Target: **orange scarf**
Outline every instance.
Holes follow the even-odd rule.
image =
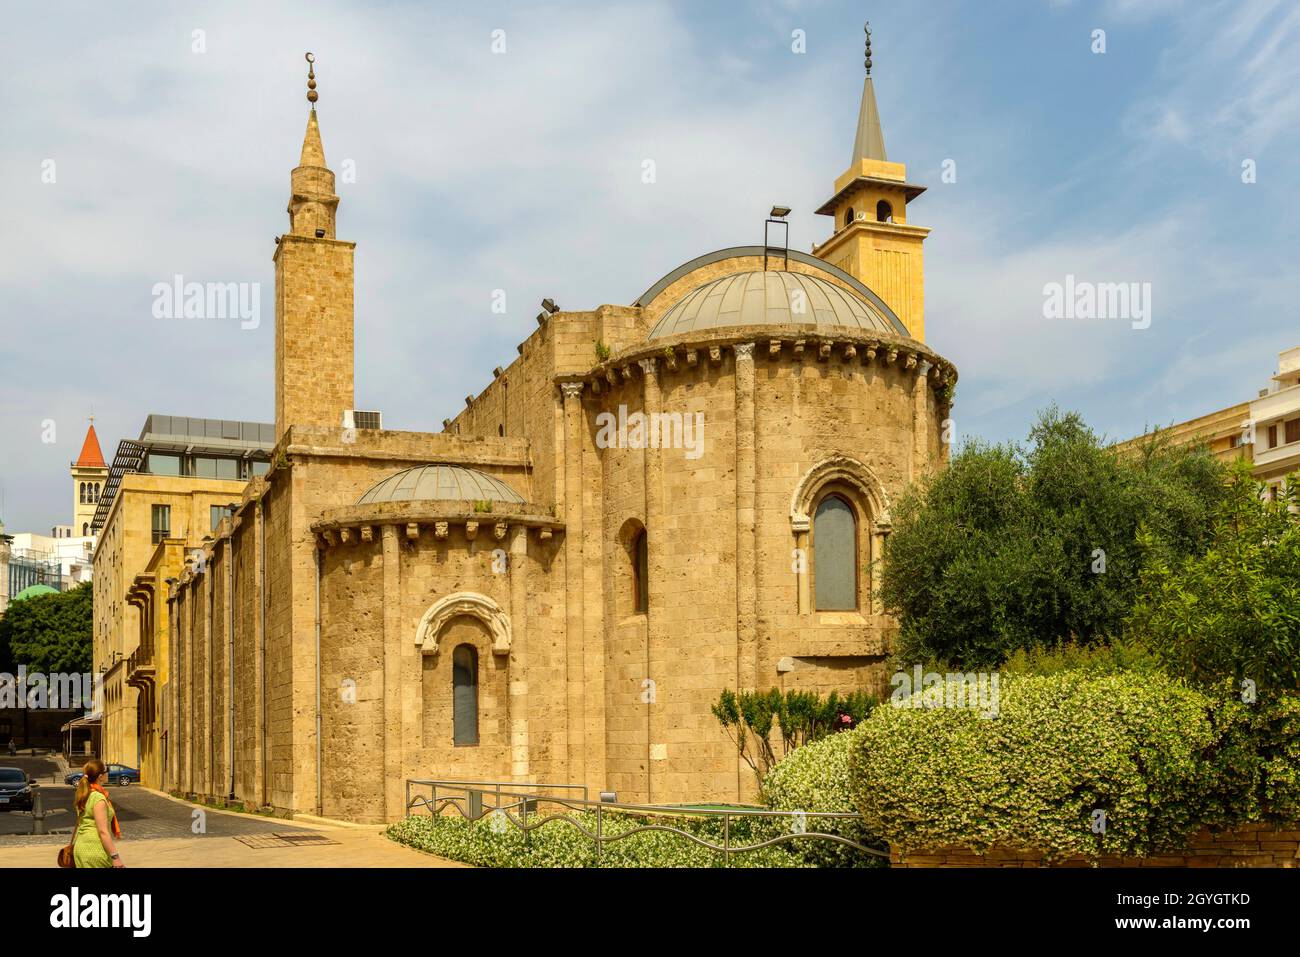
[[[120,840],[122,833],[111,800],[102,785],[97,781],[89,785],[90,790],[99,792],[104,798],[108,806],[108,810],[113,836]]]

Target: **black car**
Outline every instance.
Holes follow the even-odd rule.
[[[21,768],[7,767],[0,767],[0,811],[17,810],[33,810],[33,781]]]

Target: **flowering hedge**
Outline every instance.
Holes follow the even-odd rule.
[[[986,720],[970,709],[880,707],[859,730],[851,763],[851,787],[870,828],[891,842],[912,849],[956,845],[982,850],[992,847],[1041,850],[1049,856],[1116,854],[1138,856],[1174,848],[1201,827],[1226,828],[1246,820],[1283,819],[1296,802],[1295,737],[1300,711],[1272,718],[1229,698],[1190,689],[1159,673],[1095,676],[1065,672],[1048,676],[1019,676],[1003,682],[1000,717]],[[1275,741],[1264,749],[1260,726],[1272,727]]]
[[[471,823],[458,815],[413,815],[389,827],[386,833],[393,840],[453,860],[481,867],[550,868],[561,867],[600,867],[703,868],[724,866],[723,853],[703,847],[681,835],[663,831],[642,832],[605,844],[597,864],[593,840],[565,821],[552,821],[526,834],[511,823],[495,820],[489,815]],[[615,812],[602,813],[602,834],[609,836],[646,823],[669,823],[719,845],[723,843],[723,819],[691,817],[649,819]],[[730,867],[805,867],[811,865],[791,849],[801,841],[731,855]],[[731,845],[755,843],[763,839],[752,820],[731,819]],[[597,824],[593,813],[572,814],[572,818],[594,833]]]
[[[771,809],[854,813],[858,810],[850,780],[852,757],[861,746],[861,727],[854,730],[836,733],[792,751],[770,771],[763,784],[763,793]],[[792,841],[788,845],[806,861],[817,866],[887,866],[886,860],[837,843],[819,839]],[[807,830],[833,834],[870,846],[884,847],[878,837],[860,821],[847,819],[808,819]]]

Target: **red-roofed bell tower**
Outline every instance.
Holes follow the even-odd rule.
[[[104,459],[92,418],[79,455],[70,468],[73,485],[73,536],[91,535],[90,524],[95,514],[109,471]]]

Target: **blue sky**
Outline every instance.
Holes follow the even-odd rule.
[[[1275,370],[1276,352],[1300,343],[1296,257],[1300,121],[1300,7],[1285,2],[1147,0],[977,2],[511,3],[314,2],[173,4],[22,6],[7,11],[0,96],[0,484],[7,529],[43,531],[70,518],[67,473],[93,409],[106,456],[152,412],[266,420],[273,418],[272,256],[306,120],[303,50],[317,54],[320,122],[329,165],[355,164],[356,182],[340,184],[339,237],[357,241],[357,407],[382,409],[388,427],[433,431],[514,354],[546,295],[570,309],[629,302],[676,265],[715,248],[757,242],[770,204],[792,205],[791,245],[805,250],[828,235],[829,221],[813,214],[849,161],[861,79],[862,19],[872,20],[877,94],[890,156],[930,189],[909,209],[909,220],[934,229],[926,245],[927,341],[960,368],[955,417],[959,435],[1023,439],[1037,410],[1053,402],[1080,411],[1096,429],[1116,438],[1251,398]],[[152,287],[180,273],[188,280],[262,283],[262,326],[243,330],[236,320],[158,320],[151,315]],[[1097,282],[1151,282],[1152,324],[1043,318],[1043,286],[1070,275]],[[507,314],[490,311],[494,289],[506,290]],[[657,183],[641,183],[642,160],[655,160]],[[807,53],[792,53],[791,31],[804,30]],[[505,30],[506,53],[491,52],[492,31]],[[1245,159],[1256,162],[1257,182],[1241,182]],[[1106,53],[1091,52],[1095,29],[1105,30]],[[44,421],[56,422],[56,442],[41,443]],[[945,160],[955,161],[956,183],[940,181]],[[55,183],[41,182],[45,161],[54,160]]]

